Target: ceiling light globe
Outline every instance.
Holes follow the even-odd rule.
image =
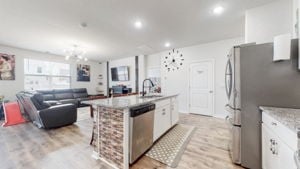
[[[141,21],[136,21],[135,24],[134,24],[137,29],[143,28],[142,27],[143,25]]]
[[[165,47],[170,47],[171,46],[169,42],[167,42],[166,44],[165,42]]]
[[[220,6],[218,6],[214,8],[213,13],[217,15],[219,15],[223,13],[224,11],[224,7]]]

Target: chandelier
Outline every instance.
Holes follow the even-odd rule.
[[[86,52],[84,50],[80,49],[79,49],[78,45],[73,45],[72,49],[68,50],[65,50],[66,55],[65,56],[65,60],[69,60],[71,58],[75,59],[78,62],[82,60],[87,61],[88,61],[88,58],[84,57],[84,56]]]

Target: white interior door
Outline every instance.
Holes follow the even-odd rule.
[[[214,62],[212,61],[204,61],[202,62],[194,63],[190,65],[190,71],[189,80],[190,84],[189,99],[189,105],[190,113],[197,114],[212,116],[213,115],[214,105]]]

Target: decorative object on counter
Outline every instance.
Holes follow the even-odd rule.
[[[146,156],[163,163],[173,168],[177,167],[177,166],[184,151],[186,147],[189,142],[194,130],[195,130],[195,127],[186,125],[178,124],[159,140],[155,143],[153,147],[146,153]]]
[[[179,50],[177,50],[173,49],[173,50],[169,52],[167,56],[165,56],[164,67],[165,65],[165,67],[168,71],[169,73],[172,69],[172,71],[178,70],[183,64],[184,58],[183,59],[183,54],[180,53]]]
[[[157,93],[161,93],[161,74],[160,67],[156,67],[154,68],[149,68],[147,71],[147,77],[154,83],[155,87],[154,92]]]
[[[274,52],[273,61],[279,61],[286,60],[290,60],[291,56],[291,34],[285,34],[277,36],[274,39]]]
[[[90,65],[77,64],[77,81],[89,82],[90,80],[90,74],[91,68],[90,70]]]
[[[11,55],[0,53],[0,80],[15,80],[15,56],[13,55]]]
[[[110,96],[110,98],[113,98],[113,91],[114,93],[113,89],[111,89]]]

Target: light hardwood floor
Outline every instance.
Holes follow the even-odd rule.
[[[0,169],[109,169],[110,167],[100,161],[94,160],[91,156],[92,149],[89,144],[92,128],[92,119],[88,118],[89,114],[89,109],[81,109],[80,112],[82,113],[86,112],[86,115],[80,115],[80,120],[73,125],[57,129],[47,130],[39,129],[29,123],[4,128],[0,127]],[[227,127],[224,120],[208,117],[196,115],[180,115],[180,123],[197,126],[197,128],[178,165],[177,169],[238,169],[242,167],[232,165],[227,148],[229,135]],[[160,163],[145,156],[131,167],[131,169],[172,169]]]

